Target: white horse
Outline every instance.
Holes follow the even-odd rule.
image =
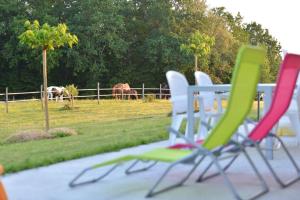
[[[69,92],[63,87],[51,86],[47,88],[48,99],[53,100],[54,97],[57,103],[59,101],[57,100],[63,101],[64,93],[66,93],[69,98]]]

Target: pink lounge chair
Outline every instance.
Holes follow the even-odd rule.
[[[284,150],[295,169],[297,173],[295,177],[292,180],[285,182],[280,178],[273,168],[270,163],[262,152],[261,148],[257,145],[257,149],[259,153],[262,157],[275,179],[280,185],[281,187],[285,187],[295,182],[300,179],[300,169],[296,162],[287,149],[280,137],[275,134],[271,132],[273,127],[278,123],[280,119],[285,113],[288,109],[293,96],[294,91],[296,84],[300,68],[300,55],[292,54],[286,54],[286,55],[282,64],[277,81],[276,88],[273,95],[272,102],[270,108],[266,114],[259,122],[250,134],[249,133],[248,139],[258,144],[266,137],[272,137],[278,140],[281,144]]]

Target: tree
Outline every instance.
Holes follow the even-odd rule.
[[[45,127],[47,132],[49,129],[49,123],[48,106],[47,83],[47,50],[53,50],[60,47],[65,45],[66,43],[72,48],[73,44],[78,44],[78,39],[76,35],[73,35],[67,32],[69,30],[65,24],[59,24],[56,26],[51,26],[46,23],[41,26],[36,19],[33,23],[26,21],[24,25],[27,30],[20,35],[19,38],[21,43],[29,46],[34,49],[42,49],[43,63],[43,78],[44,88],[45,120]]]
[[[89,88],[99,81],[102,87],[109,87],[118,82],[127,82],[134,86],[144,83],[150,87],[156,87],[158,83],[166,82],[165,73],[169,70],[176,70],[184,73],[190,82],[194,81],[193,70],[194,63],[193,54],[184,54],[180,49],[181,44],[186,44],[191,34],[197,31],[212,37],[215,41],[209,54],[203,58],[199,56],[197,61],[202,70],[210,75],[215,83],[229,83],[237,51],[241,45],[249,42],[253,38],[260,44],[268,47],[268,60],[263,81],[273,80],[276,75],[280,61],[280,45],[267,31],[259,31],[263,28],[258,24],[245,24],[241,14],[233,15],[224,8],[217,8],[209,10],[204,0],[90,0],[86,1],[62,0],[3,0],[0,4],[0,89],[8,86],[11,91],[32,91],[38,89],[43,77],[35,74],[42,74],[42,68],[35,67],[41,65],[42,57],[38,48],[28,52],[28,48],[18,41],[18,36],[25,31],[23,27],[24,19],[37,19],[42,24],[46,22],[50,24],[66,23],[72,32],[80,38],[80,44],[71,49],[63,48],[47,52],[48,84],[59,85],[66,85],[73,83],[79,88]]]
[[[67,96],[69,96],[71,105],[71,108],[75,107],[74,106],[74,97],[78,95],[79,94],[78,90],[76,86],[73,85],[75,84],[70,84],[72,85],[68,85],[65,87],[65,91],[64,91]]]
[[[214,38],[204,34],[202,34],[198,31],[194,32],[196,33],[191,34],[191,35],[188,39],[187,43],[181,45],[181,50],[186,52],[189,54],[193,54],[195,58],[195,71],[198,71],[198,58],[204,60],[202,61],[206,62],[208,54],[210,53],[211,49],[211,48],[214,44],[215,40]]]

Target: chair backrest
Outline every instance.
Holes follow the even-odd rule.
[[[173,106],[173,111],[178,112],[186,112],[187,110],[187,89],[189,85],[187,80],[185,76],[182,74],[178,72],[174,71],[168,71],[166,74],[167,79],[170,90],[171,95],[171,99]]]
[[[232,136],[243,122],[252,108],[253,101],[255,97],[258,83],[260,76],[260,66],[264,63],[266,52],[264,49],[258,47],[248,46],[243,46],[239,51],[236,61],[232,78],[231,83],[232,85],[227,108],[224,114],[213,129],[211,131],[208,137],[204,140],[203,147],[204,147],[210,150],[217,148],[224,145],[228,143]]]
[[[251,132],[248,137],[254,141],[260,141],[266,137],[273,127],[284,114],[287,110],[291,101],[294,91],[299,71],[300,67],[300,55],[292,54],[287,53],[284,59],[278,76],[275,90],[273,94],[272,102],[268,111],[259,122]]]
[[[211,79],[208,74],[205,73],[200,71],[197,71],[194,73],[196,82],[198,86],[212,86],[213,84],[213,83]],[[212,110],[214,106],[214,99],[215,93],[213,92],[200,92],[200,94],[199,94],[203,99],[205,110]]]

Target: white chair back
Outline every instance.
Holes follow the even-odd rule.
[[[166,76],[170,90],[171,96],[171,101],[173,105],[173,114],[174,112],[177,113],[186,112],[187,110],[187,88],[189,85],[187,80],[185,76],[182,74],[178,72],[174,71],[168,71],[166,74]]]
[[[196,71],[194,74],[195,76],[196,82],[198,86],[212,86],[213,84],[213,83],[210,77],[205,73],[200,71]],[[213,110],[214,106],[214,99],[215,93],[213,92],[200,92],[200,94],[199,94],[203,99],[205,110]]]

